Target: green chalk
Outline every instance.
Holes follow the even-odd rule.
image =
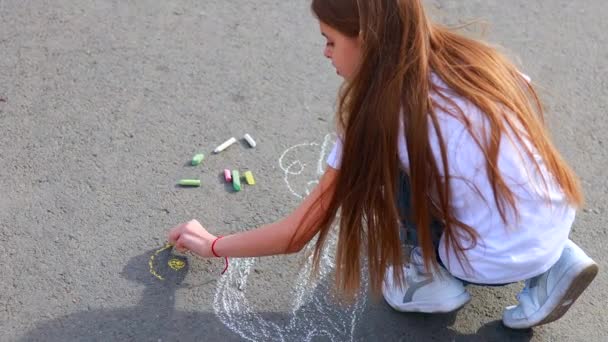
[[[237,170],[232,170],[232,181],[233,187],[235,191],[241,191],[241,187],[239,171]]]
[[[204,158],[204,154],[197,154],[192,158],[192,162],[191,162],[193,166],[199,165],[203,160]]]
[[[196,179],[182,179],[177,183],[182,186],[187,186],[200,187],[201,183],[201,181]]]

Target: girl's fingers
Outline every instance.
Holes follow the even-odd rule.
[[[173,228],[169,231],[168,238],[169,243],[175,244],[176,242],[179,238],[183,229],[184,224],[181,224]]]
[[[179,252],[191,251],[200,256],[207,257],[211,256],[211,252],[207,250],[211,242],[216,237],[206,231],[198,221],[193,220],[182,224],[181,224],[171,229],[168,234],[168,242],[174,245],[174,248]]]
[[[202,257],[207,257],[209,256],[205,249],[206,244],[204,239],[198,236],[190,234],[182,234],[177,242],[177,246],[179,246],[179,248],[183,248],[188,250]]]
[[[174,247],[177,251],[181,253],[185,253],[189,249],[185,246],[183,237],[182,235],[174,244]]]
[[[192,233],[196,232],[196,227],[197,221],[193,220],[185,223],[183,223],[175,227],[170,230],[168,235],[168,239],[170,243],[175,243],[179,238],[182,234],[188,233]]]
[[[203,239],[209,234],[202,226],[201,224],[196,221],[191,221],[184,224],[183,223],[183,227],[181,231],[182,234],[189,234],[200,238]]]

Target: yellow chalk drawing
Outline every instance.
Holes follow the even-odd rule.
[[[155,252],[150,258],[149,263],[150,273],[156,277],[161,280],[164,280],[164,278],[160,275],[155,272],[153,264],[154,258],[161,252],[165,250],[173,247],[173,245],[168,243],[166,245]]]
[[[168,261],[169,268],[170,266],[172,269],[177,271],[181,269],[185,266],[185,262],[182,260],[176,259],[174,258]]]

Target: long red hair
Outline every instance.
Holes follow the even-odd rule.
[[[543,159],[547,168],[571,204],[578,206],[583,200],[577,178],[552,144],[543,121],[543,108],[536,92],[506,57],[490,46],[432,22],[425,13],[421,0],[312,0],[312,10],[319,20],[352,38],[360,36],[362,43],[362,58],[357,74],[341,89],[337,113],[338,128],[344,142],[340,170],[335,180],[327,208],[316,220],[308,220],[300,226],[292,242],[300,239],[312,230],[319,232],[313,263],[318,266],[320,254],[336,216],[340,214],[336,262],[336,287],[348,297],[353,298],[360,286],[363,255],[367,258],[372,292],[379,294],[387,266],[395,265],[395,281],[401,283],[403,259],[399,236],[399,216],[395,201],[399,168],[398,149],[399,121],[403,121],[408,150],[413,220],[417,227],[418,239],[427,268],[436,266],[435,250],[429,227],[432,215],[441,221],[445,228],[446,248],[453,248],[460,260],[465,249],[474,246],[478,238],[474,228],[459,221],[451,210],[451,196],[445,143],[439,135],[442,163],[436,161],[431,150],[428,133],[431,126],[441,133],[435,110],[439,107],[429,95],[442,93],[429,79],[432,71],[454,91],[474,104],[488,117],[490,139],[475,137],[486,158],[487,175],[494,192],[494,200],[504,221],[508,207],[516,210],[514,197],[497,166],[499,146],[507,131],[513,132],[515,139],[530,141],[532,147]],[[455,115],[471,128],[463,112],[456,110]],[[471,244],[461,246],[462,236],[467,236]],[[525,154],[531,157],[532,151],[526,147]]]

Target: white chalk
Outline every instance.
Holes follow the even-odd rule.
[[[244,138],[252,148],[256,146],[256,142],[255,141],[249,134],[245,134],[244,137]]]
[[[214,153],[219,153],[221,152],[237,141],[234,137],[231,137],[231,138],[217,147],[214,151]]]

